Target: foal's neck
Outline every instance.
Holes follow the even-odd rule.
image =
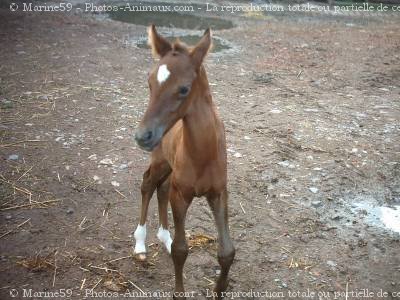
[[[211,159],[215,159],[218,149],[217,144],[218,146],[218,119],[212,99],[206,74],[204,68],[201,66],[198,77],[194,86],[192,87],[195,89],[191,106],[183,120],[183,135],[185,147],[187,148],[189,155],[193,157],[197,162],[208,161]]]

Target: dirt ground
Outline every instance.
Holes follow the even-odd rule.
[[[251,291],[266,292],[264,299],[400,299],[400,240],[398,234],[370,220],[369,206],[400,207],[400,22],[397,16],[370,18],[361,17],[341,18],[269,16],[231,14],[236,27],[213,33],[235,45],[234,51],[212,54],[207,58],[206,65],[213,96],[227,129],[229,165],[230,225],[237,253],[232,269],[229,289],[237,299],[255,299],[258,295],[245,293]],[[156,201],[151,202],[148,224],[149,259],[142,263],[133,259],[131,235],[139,219],[141,177],[148,163],[149,154],[137,148],[132,137],[145,109],[148,98],[147,73],[153,62],[150,51],[135,47],[131,41],[145,36],[146,26],[122,23],[80,13],[45,13],[11,12],[5,8],[0,10],[0,196],[0,299],[21,299],[30,288],[32,298],[40,299],[38,292],[65,292],[73,299],[112,297],[122,299],[125,292],[173,292],[174,278],[172,261],[155,236],[158,225]],[[187,221],[187,233],[191,241],[191,249],[184,269],[186,290],[194,292],[194,299],[206,299],[218,272],[215,241],[216,233],[210,211],[204,199],[196,199],[190,209]]]

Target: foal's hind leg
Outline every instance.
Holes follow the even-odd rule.
[[[153,160],[149,167],[143,176],[143,180],[141,188],[142,200],[141,214],[139,224],[136,229],[134,233],[134,237],[136,241],[134,252],[136,254],[138,254],[138,258],[142,260],[146,259],[146,249],[145,245],[146,235],[146,222],[149,203],[152,196],[157,186],[159,185],[167,178],[171,171],[169,164],[165,161],[161,160]]]
[[[159,214],[159,224],[160,226],[157,235],[158,239],[163,243],[169,254],[171,253],[171,247],[172,241],[170,233],[168,229],[168,211],[169,196],[170,176],[162,184],[157,187],[158,208]]]
[[[225,189],[221,194],[217,195],[211,195],[207,197],[208,202],[213,212],[217,229],[218,235],[218,261],[221,267],[221,272],[219,276],[214,290],[217,294],[217,299],[222,299],[222,292],[226,291],[228,284],[228,274],[235,255],[235,251],[229,232],[228,220],[227,201],[228,195]]]

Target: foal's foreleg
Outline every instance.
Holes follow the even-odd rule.
[[[165,162],[153,162],[144,174],[142,183],[141,187],[142,203],[140,219],[139,224],[136,229],[134,233],[134,237],[136,241],[134,253],[138,255],[138,258],[142,260],[146,259],[146,249],[145,242],[147,233],[146,230],[146,222],[148,210],[149,203],[152,196],[157,186],[161,184],[168,176],[171,171],[169,165]]]
[[[228,197],[226,189],[220,194],[207,197],[208,202],[213,212],[217,229],[218,235],[218,261],[221,267],[221,272],[219,276],[214,290],[217,294],[217,299],[222,299],[222,292],[226,291],[228,284],[228,274],[231,266],[234,259],[235,254],[235,250],[229,233],[228,218],[227,199]]]
[[[175,288],[174,299],[187,299],[183,295],[184,291],[183,278],[183,269],[188,253],[188,246],[186,241],[185,232],[185,221],[187,210],[193,198],[194,197],[184,197],[180,191],[171,183],[170,196],[170,201],[172,209],[175,228],[175,234],[173,239],[171,252],[174,265],[175,273]]]
[[[153,179],[151,175],[151,170],[152,166],[150,166],[143,175],[143,179],[141,187],[142,202],[140,220],[138,225],[134,233],[134,237],[136,242],[134,250],[134,253],[138,255],[138,258],[142,260],[146,259],[146,249],[145,242],[147,233],[146,230],[146,221],[149,203],[152,196],[154,192],[156,187],[156,183]]]

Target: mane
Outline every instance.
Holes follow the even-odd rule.
[[[196,46],[189,46],[178,38],[176,38],[172,45],[172,50],[173,52],[177,52],[183,54],[187,54],[189,55],[195,47]],[[211,51],[214,45],[212,44],[211,44],[208,50],[208,54]]]
[[[177,38],[175,42],[172,45],[172,50],[179,53],[185,54],[189,54],[190,52],[190,48],[184,43]]]

